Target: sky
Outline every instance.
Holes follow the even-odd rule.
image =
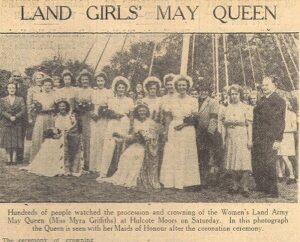
[[[14,70],[18,70],[24,73],[25,68],[37,64],[46,59],[52,59],[59,51],[66,60],[71,59],[83,60],[92,44],[96,42],[86,62],[92,66],[95,66],[100,55],[108,38],[108,34],[41,34],[37,35],[31,34],[0,34],[0,69],[4,69],[9,71]],[[108,64],[113,54],[121,49],[125,38],[125,34],[112,34],[105,52],[97,70],[101,70],[104,65]],[[130,44],[142,40],[150,40],[159,41],[167,35],[157,34],[129,34],[124,48],[128,48]]]

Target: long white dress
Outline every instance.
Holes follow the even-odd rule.
[[[133,143],[127,148],[121,156],[119,161],[118,168],[114,175],[112,177],[104,178],[99,177],[97,180],[99,182],[107,182],[112,184],[131,188],[132,187],[137,187],[141,169],[143,165],[145,154],[145,145],[140,143]],[[134,122],[134,126],[133,133],[140,131],[148,132],[152,129],[155,129],[155,125],[154,120],[148,119],[143,122],[141,122],[135,118]]]
[[[188,126],[179,131],[175,131],[174,127],[183,123],[184,117],[189,116],[193,112],[197,112],[198,107],[197,100],[187,95],[183,98],[178,95],[176,95],[168,105],[165,111],[171,112],[173,118],[169,125],[168,140],[166,143],[160,176],[160,181],[164,186],[166,188],[173,188],[182,189],[189,186],[200,185],[200,177],[197,150],[195,128],[192,126]]]
[[[64,134],[58,139],[52,139],[48,138],[42,143],[41,148],[33,160],[28,166],[20,168],[20,169],[29,171],[28,172],[43,176],[52,177],[65,174],[65,159],[64,138]],[[59,129],[64,132],[70,129],[73,125],[74,121],[71,116],[68,114],[64,116],[58,115],[55,119],[55,127]]]
[[[297,130],[297,117],[295,113],[291,111],[287,110],[286,109],[285,124],[285,129],[283,134],[283,138],[280,144],[279,150],[278,151],[278,155],[283,156],[295,156],[296,153],[295,148],[295,139],[294,134]]]
[[[101,118],[97,120],[91,120],[91,126],[90,149],[90,168],[89,166],[90,171],[92,171],[96,172],[100,170],[102,155],[103,148],[104,138],[106,132],[108,121],[106,118]],[[113,97],[112,93],[110,90],[106,89],[94,89],[92,95],[92,102],[94,105],[94,111],[95,115],[98,115],[99,107],[103,105],[107,105],[108,104],[108,100]]]
[[[114,97],[108,100],[108,108],[119,114],[125,115],[120,119],[112,119],[108,121],[106,132],[104,138],[103,149],[100,167],[100,177],[106,177],[109,168],[112,161],[114,151],[116,143],[115,137],[114,139],[113,135],[114,131],[120,134],[128,134],[130,127],[130,121],[127,115],[133,111],[134,105],[132,98],[124,97],[120,98],[118,97]]]

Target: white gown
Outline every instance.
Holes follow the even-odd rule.
[[[127,97],[117,98],[119,97],[114,97],[108,100],[108,108],[116,112],[116,113],[126,115],[119,120],[117,119],[112,119],[108,121],[106,132],[104,138],[103,149],[101,161],[100,168],[99,172],[101,177],[106,177],[109,168],[112,160],[115,147],[115,138],[113,137],[113,133],[116,132],[120,134],[128,134],[130,126],[130,121],[127,114],[133,111],[134,104],[132,99]]]
[[[170,124],[168,135],[168,141],[166,142],[160,176],[160,181],[164,186],[166,188],[173,188],[182,189],[189,186],[200,185],[200,177],[197,150],[195,128],[192,126],[188,126],[179,131],[174,130],[174,127],[183,123],[184,118],[193,112],[197,112],[198,107],[197,100],[187,95],[183,98],[176,95],[168,105],[167,111],[172,113],[173,119]]]
[[[118,168],[114,175],[112,177],[104,178],[99,177],[97,180],[99,182],[107,182],[112,184],[131,188],[132,187],[137,187],[138,183],[138,180],[142,166],[144,161],[145,151],[145,145],[138,143],[134,143],[127,148],[121,156],[119,161]],[[141,122],[135,118],[134,125],[134,132],[141,131],[149,131],[150,129],[154,129],[155,125],[154,121],[148,118],[145,122]]]
[[[33,160],[28,166],[20,168],[22,170],[26,170],[32,173],[43,176],[52,177],[65,174],[64,155],[65,157],[64,150],[64,134],[58,139],[47,139],[43,142],[39,151]],[[55,119],[55,127],[59,129],[63,132],[70,129],[73,125],[72,116],[68,115],[64,116],[58,115]]]
[[[100,170],[102,158],[103,145],[104,141],[104,137],[106,132],[108,121],[106,118],[102,118],[95,121],[96,120],[91,120],[91,126],[90,149],[90,168],[89,166],[90,171],[92,171],[96,172]],[[94,105],[94,110],[93,112],[97,115],[98,115],[99,107],[102,105],[108,104],[108,100],[113,97],[111,90],[105,89],[94,89],[92,95],[92,102]]]

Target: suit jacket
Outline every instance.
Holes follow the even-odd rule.
[[[283,139],[283,135],[285,127],[285,111],[286,111],[284,99],[279,96],[276,92],[273,92],[268,98],[264,97],[259,101],[254,109],[253,128],[253,144],[259,144],[274,143],[274,141],[280,141]]]
[[[5,97],[0,99],[0,113],[2,118],[1,119],[1,126],[4,127],[18,125],[22,125],[24,116],[26,111],[25,104],[23,98],[21,97],[16,96],[15,99],[14,103],[12,105],[10,104],[8,96]],[[15,116],[17,121],[11,122],[10,118],[11,116]]]
[[[204,129],[210,132],[210,133],[214,133],[216,131],[218,123],[219,104],[218,103],[216,100],[209,97],[207,97],[199,108],[197,118],[197,127],[201,129]]]

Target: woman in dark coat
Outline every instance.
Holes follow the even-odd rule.
[[[22,133],[22,129],[23,123],[22,125],[23,118],[26,112],[25,105],[23,98],[16,96],[17,87],[17,83],[9,83],[7,86],[8,96],[0,99],[1,126],[0,139],[0,146],[6,150],[7,156],[7,164],[9,165],[16,164],[17,159],[16,155],[17,149],[22,149],[24,146],[24,139]]]

